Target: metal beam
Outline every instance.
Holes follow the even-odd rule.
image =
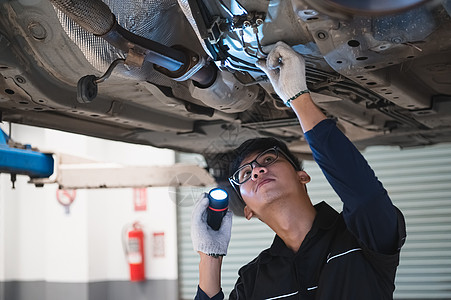
[[[152,187],[169,187],[192,186],[212,186],[216,183],[213,177],[204,169],[196,165],[178,164],[167,166],[125,166],[117,164],[96,162],[69,155],[61,154],[54,154],[57,158],[56,177],[47,179],[32,179],[31,183],[38,185],[53,183],[57,183],[61,189],[87,189],[110,188]]]

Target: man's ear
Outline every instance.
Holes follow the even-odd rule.
[[[304,184],[307,184],[311,179],[309,175],[304,171],[297,171],[297,173],[299,177],[300,182]]]
[[[246,205],[244,208],[244,215],[247,220],[250,220],[254,215],[253,211]]]

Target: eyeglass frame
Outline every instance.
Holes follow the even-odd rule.
[[[255,163],[259,166],[262,167],[262,165],[257,162],[257,159],[264,153],[268,151],[273,150],[276,152],[276,159],[271,163],[263,167],[265,167],[271,165],[275,162],[276,162],[279,157],[279,151],[295,169],[299,169],[298,168],[294,162],[281,148],[277,146],[273,146],[273,147],[267,149],[259,153],[255,159],[250,162],[243,165],[239,167],[238,168],[228,179],[230,183],[235,190],[236,192],[235,185],[239,186],[247,182],[253,176],[251,176],[243,182],[239,183],[233,179],[234,176],[239,170],[248,165],[251,167],[251,172],[254,168],[253,164]]]

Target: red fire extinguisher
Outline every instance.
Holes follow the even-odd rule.
[[[127,261],[129,265],[130,273],[130,281],[141,281],[145,280],[145,270],[144,247],[144,235],[141,224],[138,222],[136,222],[131,225],[125,226],[123,232],[123,246]]]

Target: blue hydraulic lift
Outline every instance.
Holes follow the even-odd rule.
[[[11,174],[11,179],[14,189],[14,184],[16,175],[26,175],[32,178],[46,178],[52,175],[54,171],[54,160],[52,155],[31,150],[31,145],[25,145],[24,149],[11,147],[8,143],[9,139],[8,135],[2,130],[0,130],[0,173],[7,173]]]

